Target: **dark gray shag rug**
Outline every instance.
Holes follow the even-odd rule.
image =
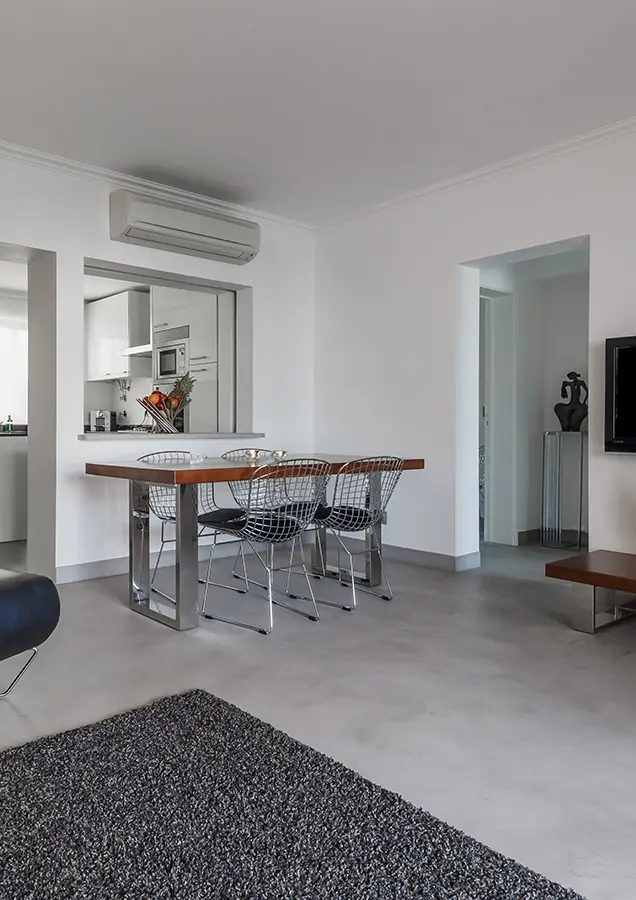
[[[96,724],[5,751],[0,757],[0,899],[9,900],[101,900],[106,897],[127,900],[203,900],[207,898],[266,900],[408,900],[583,900],[576,895],[508,859],[325,756],[206,692],[195,691],[165,699]]]

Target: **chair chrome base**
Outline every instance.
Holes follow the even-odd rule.
[[[318,525],[316,529],[314,551],[312,563],[312,571],[315,576],[337,579],[341,586],[352,588],[352,605],[345,605],[319,598],[318,603],[351,612],[357,608],[357,591],[361,591],[389,602],[393,600],[394,595],[383,560],[380,530],[381,526],[378,524],[367,529],[364,550],[351,551],[342,540],[342,532],[329,528],[338,543],[337,566],[326,565],[326,528]],[[356,572],[354,566],[354,556],[365,556],[366,564],[365,576]],[[340,564],[341,550],[347,554],[349,561],[349,569],[344,569]],[[371,589],[375,586],[380,585],[384,580],[387,590],[386,594]]]
[[[38,648],[33,648],[30,656],[6,689],[2,692],[0,692],[0,699],[5,699],[17,684],[36,657],[38,653]]]
[[[265,559],[251,541],[247,540],[249,545],[267,573],[267,584],[263,585],[245,576],[246,584],[252,583],[264,587],[267,591],[267,600],[269,609],[268,626],[265,628],[236,620],[232,620],[215,615],[206,612],[208,587],[214,583],[207,581],[200,615],[207,620],[214,620],[248,629],[264,635],[270,634],[273,629],[273,606],[279,606],[304,617],[311,621],[319,621],[319,612],[304,559],[301,564],[294,565],[292,559],[289,566],[274,566],[274,544],[267,545]],[[287,589],[284,593],[292,599],[305,600],[313,604],[313,613],[309,613],[274,598],[274,573],[287,571]],[[309,589],[310,597],[302,597],[288,593],[289,581],[293,569],[301,568],[300,574],[304,575]],[[213,556],[212,552],[208,568],[208,577],[210,572]]]

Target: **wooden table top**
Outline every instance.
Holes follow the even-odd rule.
[[[547,563],[545,569],[546,576],[601,587],[630,592],[636,591],[636,555],[632,554],[603,550],[598,550]]]
[[[139,461],[96,463],[87,462],[85,470],[87,474],[149,483],[173,485],[208,483],[249,480],[256,469],[272,461],[266,459],[254,461],[240,460],[225,460],[221,458],[207,458],[200,462],[179,464],[172,463],[166,464],[148,463]],[[346,463],[360,457],[316,453],[290,454],[284,459],[318,459],[330,462],[332,474],[337,474]],[[425,460],[421,458],[404,459],[404,470],[425,469]]]

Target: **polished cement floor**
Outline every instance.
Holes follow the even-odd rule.
[[[392,604],[363,594],[355,615],[324,607],[316,624],[277,608],[274,633],[267,637],[214,622],[188,633],[177,633],[128,611],[124,576],[62,586],[62,623],[8,703],[0,704],[0,746],[7,746],[96,720],[160,696],[195,687],[207,689],[333,757],[507,855],[594,900],[633,900],[636,893],[636,778],[636,622],[625,622],[594,637],[574,632],[567,625],[572,608],[582,597],[580,588],[545,580],[541,574],[546,552],[533,549],[485,548],[483,569],[456,575],[402,565],[391,565],[396,597]],[[246,599],[232,595],[231,605],[263,615],[263,604],[256,594]],[[323,597],[341,598],[343,587],[322,581],[314,584]],[[7,661],[0,668],[8,681],[16,661]],[[230,564],[223,560],[219,567],[227,578]]]

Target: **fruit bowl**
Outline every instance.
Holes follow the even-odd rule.
[[[175,381],[170,393],[166,394],[159,390],[155,390],[150,394],[136,400],[151,417],[157,431],[168,433],[179,433],[174,423],[176,419],[182,411],[191,401],[191,394],[196,380],[187,373]]]

